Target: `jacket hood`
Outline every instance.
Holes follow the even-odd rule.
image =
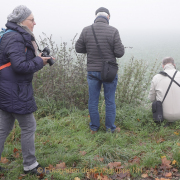
[[[25,40],[26,43],[25,46],[30,48],[34,49],[31,42],[31,35],[21,27],[15,23],[11,22],[8,21],[6,24],[6,26],[7,28],[18,32],[22,35],[24,40]]]

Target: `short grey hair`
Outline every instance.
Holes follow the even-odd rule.
[[[167,57],[163,59],[162,64],[165,65],[169,63],[173,64],[174,66],[174,59],[171,57]]]
[[[105,12],[98,12],[96,16],[96,17],[100,16],[104,16],[108,17],[109,15]]]

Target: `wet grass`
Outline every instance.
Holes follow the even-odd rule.
[[[101,105],[101,129],[95,134],[90,133],[89,125],[90,120],[87,109],[83,111],[75,110],[71,112],[66,116],[48,116],[43,118],[37,119],[36,142],[35,140],[36,152],[36,156],[38,161],[42,166],[47,167],[51,164],[55,167],[58,164],[65,162],[66,166],[65,170],[52,173],[45,176],[44,179],[58,179],[67,180],[76,178],[85,179],[86,174],[84,168],[89,169],[97,168],[102,169],[107,166],[109,162],[121,162],[125,168],[130,170],[132,178],[139,177],[143,173],[143,169],[154,167],[161,164],[161,157],[165,156],[171,161],[176,160],[178,164],[175,168],[179,168],[180,160],[180,143],[179,139],[180,127],[180,123],[179,121],[170,127],[165,128],[163,126],[158,126],[153,122],[150,108],[140,107],[132,107],[127,105],[117,109],[116,125],[121,128],[120,132],[113,133],[106,133],[104,125],[104,111]],[[23,171],[20,138],[20,129],[16,121],[16,126],[8,137],[5,146],[2,157],[6,157],[9,161],[7,164],[3,164],[3,167],[10,169],[8,173],[5,174],[5,179],[14,180],[22,177]],[[24,179],[38,179],[37,177],[28,175],[22,178]],[[18,149],[19,154],[18,158],[14,157],[14,148]],[[137,163],[133,164],[132,161],[136,156],[141,160]],[[68,173],[70,168],[73,169],[79,169],[79,172]],[[142,170],[142,172],[134,171],[134,168],[138,168]],[[97,157],[102,158],[101,161],[96,158]],[[85,154],[81,154],[84,150]]]

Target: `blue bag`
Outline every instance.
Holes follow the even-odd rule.
[[[3,35],[7,33],[12,31],[17,32],[15,31],[10,29],[6,30],[7,29],[2,28],[2,31],[0,31],[0,42],[1,42]]]

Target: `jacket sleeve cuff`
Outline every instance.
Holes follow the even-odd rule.
[[[33,60],[34,63],[37,71],[43,68],[44,65],[43,62],[42,58],[38,56],[36,56]]]

